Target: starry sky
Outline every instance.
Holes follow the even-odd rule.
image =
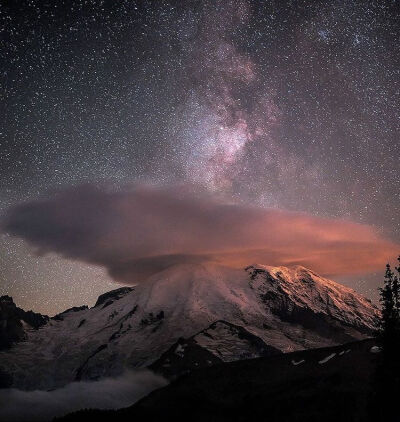
[[[53,196],[53,192],[79,185],[108,183],[117,189],[130,183],[149,182],[161,185],[187,184],[239,204],[303,213],[314,218],[342,219],[374,227],[381,237],[396,243],[400,241],[399,207],[400,191],[399,141],[400,115],[400,9],[398,0],[329,0],[321,1],[223,0],[149,1],[109,0],[5,0],[0,3],[1,51],[0,86],[2,123],[0,137],[0,213],[20,203]],[[0,294],[11,294],[19,306],[51,315],[73,305],[93,304],[98,295],[117,286],[104,267],[51,252],[41,253],[20,237],[3,231],[0,238]],[[374,299],[383,268],[359,277],[339,273],[336,278]]]

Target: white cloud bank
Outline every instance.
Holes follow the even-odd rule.
[[[32,391],[25,391],[11,388],[0,390],[0,421],[49,421],[58,416],[62,416],[71,412],[86,408],[109,409],[117,409],[129,406],[155,389],[165,386],[168,382],[163,378],[147,370],[139,370],[137,371],[128,371],[116,378],[107,378],[97,381],[91,381],[73,382],[62,388],[51,391],[36,390]]]

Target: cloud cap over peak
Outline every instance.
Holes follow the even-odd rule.
[[[271,265],[302,264],[326,275],[338,275],[367,272],[379,268],[397,252],[398,246],[382,237],[373,227],[346,221],[226,202],[203,192],[195,195],[191,187],[183,186],[164,187],[138,184],[121,191],[92,185],[77,186],[57,193],[50,198],[34,201],[9,208],[2,218],[1,224],[4,231],[27,240],[42,253],[55,252],[65,257],[106,267],[115,280],[127,283],[137,283],[143,281],[152,274],[179,263],[212,260],[234,266],[243,266],[255,261]]]

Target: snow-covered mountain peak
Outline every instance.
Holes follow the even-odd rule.
[[[284,267],[273,267],[261,265],[254,265],[246,268],[250,275],[252,286],[259,291],[263,299],[271,309],[281,313],[290,313],[293,306],[330,316],[347,323],[361,328],[365,326],[372,330],[374,329],[379,312],[376,307],[372,305],[370,301],[358,294],[354,290],[326,278],[319,276],[314,272],[302,266]]]
[[[120,373],[127,367],[142,367],[151,365],[170,349],[174,356],[178,343],[190,345],[190,364],[200,364],[197,357],[202,356],[205,364],[210,361],[260,356],[273,350],[288,351],[332,345],[371,335],[379,312],[371,303],[350,289],[322,277],[303,267],[273,267],[257,264],[245,268],[234,269],[207,262],[198,264],[184,264],[171,267],[154,275],[147,281],[132,288],[117,289],[101,296],[94,307],[87,309],[82,307],[60,314],[60,318],[52,319],[40,329],[27,332],[27,340],[17,344],[9,351],[0,353],[1,370],[13,375],[13,385],[25,388],[54,388],[76,379],[92,379]],[[176,359],[183,359],[185,355],[181,353]]]

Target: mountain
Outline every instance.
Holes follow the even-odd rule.
[[[49,321],[49,317],[32,311],[26,311],[16,306],[13,300],[10,296],[5,295],[0,297],[0,350],[8,349],[15,343],[25,339],[27,335],[27,330],[32,329],[37,329],[45,324]]]
[[[358,422],[368,420],[369,405],[377,404],[370,400],[373,389],[373,379],[380,354],[374,340],[369,339],[333,347],[308,350],[262,358],[223,363],[199,370],[193,370],[190,374],[184,375],[167,386],[154,391],[130,407],[114,411],[110,410],[85,410],[73,413],[56,420],[62,422],[74,422],[91,420],[102,421],[114,420],[123,421],[155,421],[172,420],[177,422],[189,420],[193,421],[236,422],[263,421],[276,422],[288,421],[327,422]]]
[[[216,363],[263,356],[269,356],[292,351],[333,345],[370,336],[375,327],[378,310],[367,300],[350,289],[320,276],[301,266],[290,268],[253,265],[243,269],[231,269],[211,263],[178,265],[156,274],[144,283],[133,288],[119,289],[101,296],[93,308],[77,307],[62,313],[37,330],[28,332],[25,340],[15,345],[11,350],[0,352],[0,372],[12,378],[12,386],[25,389],[54,389],[76,380],[93,379],[120,374],[127,367],[150,367],[171,378],[197,367],[211,366]]]

